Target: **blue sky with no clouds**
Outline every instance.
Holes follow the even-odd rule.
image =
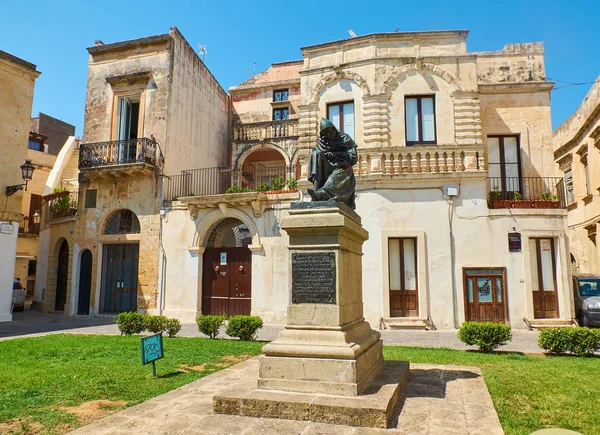
[[[350,0],[335,2],[311,1],[211,1],[45,0],[0,0],[0,49],[37,65],[42,74],[36,82],[33,113],[43,112],[76,125],[78,135],[82,133],[88,61],[86,48],[99,39],[108,43],[165,33],[176,25],[193,47],[207,46],[205,62],[225,89],[247,79],[249,73],[263,71],[273,62],[300,59],[302,46],[347,38],[349,28],[359,35],[376,32],[457,29],[470,29],[467,51],[501,50],[506,43],[542,41],[545,45],[546,75],[557,81],[552,95],[552,115],[554,128],[572,114],[587,93],[590,85],[573,86],[568,83],[593,82],[600,73],[600,0],[565,1],[437,1],[358,1]]]

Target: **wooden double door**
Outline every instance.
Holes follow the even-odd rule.
[[[506,297],[505,280],[505,269],[501,268],[495,269],[473,269],[463,269],[466,315],[467,321],[484,322],[507,323],[508,319]]]
[[[117,313],[129,311],[137,311],[138,264],[139,262],[139,244],[136,243],[132,244],[114,244],[104,245],[103,251],[101,307],[102,313]]]
[[[225,314],[230,315],[250,315],[251,309],[251,251],[247,248],[206,248],[203,257],[202,313],[218,315]]]
[[[559,318],[557,290],[555,253],[554,240],[551,238],[530,238],[530,257],[532,273],[532,289],[534,312],[534,319]]]

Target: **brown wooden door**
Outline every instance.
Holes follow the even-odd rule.
[[[217,315],[223,314],[232,315],[249,315],[251,310],[251,251],[246,248],[206,248],[203,257],[202,313]]]
[[[504,269],[464,269],[464,284],[466,317],[467,321],[485,322],[506,323],[507,319],[507,307],[505,299],[504,273]]]
[[[559,318],[558,305],[558,300],[556,288],[556,268],[555,259],[554,240],[550,238],[532,238],[530,244],[530,255],[532,271],[532,290],[534,310],[534,319]]]
[[[418,317],[418,311],[417,262],[416,239],[412,238],[388,239],[389,265],[390,299],[390,313],[391,317]]]
[[[63,311],[66,301],[68,277],[69,249],[68,244],[65,239],[62,243],[59,250],[58,259],[55,304],[55,311]]]

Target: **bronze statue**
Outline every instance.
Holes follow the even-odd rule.
[[[350,136],[344,133],[340,133],[329,119],[321,118],[320,133],[318,141],[311,154],[308,180],[313,183],[314,189],[307,190],[313,201],[322,201],[333,200],[344,203],[355,210],[355,191],[356,181],[352,167],[357,161],[356,144]]]

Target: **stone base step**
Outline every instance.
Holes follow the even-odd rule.
[[[408,381],[410,366],[408,362],[396,361],[385,361],[383,368],[363,393],[354,397],[309,393],[299,393],[284,391],[258,389],[256,380],[243,381],[213,397],[213,409],[215,413],[265,418],[277,418],[362,427],[387,428],[391,422],[394,409]]]
[[[427,319],[419,318],[384,318],[383,322],[386,329],[403,329],[422,330],[433,329],[431,322]]]
[[[545,328],[558,327],[573,327],[578,325],[574,321],[570,320],[560,319],[530,319],[524,318],[523,320],[530,330],[537,330]]]

